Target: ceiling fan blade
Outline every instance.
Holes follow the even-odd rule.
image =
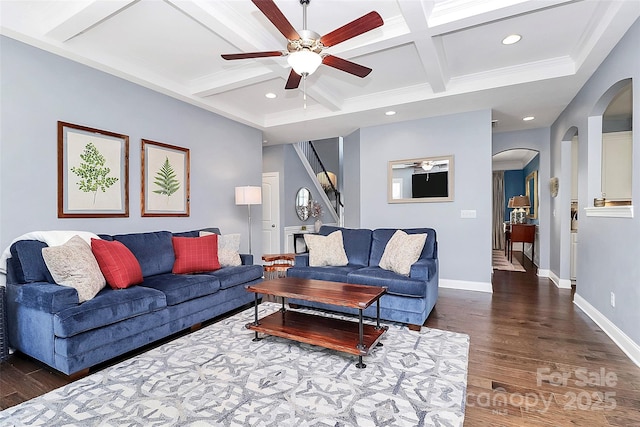
[[[326,47],[332,46],[381,26],[384,23],[381,17],[377,12],[373,11],[321,37],[320,42]]]
[[[299,75],[292,69],[289,76],[286,84],[285,89],[294,89],[298,88],[299,85],[302,77]]]
[[[372,69],[355,63],[332,55],[328,55],[323,58],[322,63],[329,66],[340,70],[357,76],[363,78],[367,76],[372,70]]]
[[[273,1],[274,0],[251,0],[258,8],[288,40],[296,40],[300,39],[300,36],[291,24]]]
[[[286,53],[281,51],[266,51],[262,52],[245,53],[231,54],[223,54],[221,55],[223,59],[228,60],[246,59],[251,58],[269,57],[282,56],[286,55]]]

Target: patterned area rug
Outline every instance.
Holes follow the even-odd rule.
[[[514,255],[511,263],[505,256],[503,250],[493,250],[492,255],[492,268],[496,270],[516,271],[520,272],[524,272],[526,271],[519,261]]]
[[[269,336],[258,342],[252,342],[254,333],[243,326],[254,318],[252,308],[238,314],[29,401],[0,412],[0,425],[87,426],[349,426],[463,426],[469,342],[467,335],[422,327],[422,332],[410,331],[401,325],[391,323],[382,344],[365,357],[366,369],[356,369],[357,357],[309,345]],[[280,307],[271,302],[260,305],[261,317],[276,310]]]

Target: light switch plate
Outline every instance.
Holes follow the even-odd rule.
[[[476,218],[476,210],[461,210],[460,215],[461,218],[469,219],[470,218]]]

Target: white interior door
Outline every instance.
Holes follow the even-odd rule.
[[[266,254],[275,254],[281,252],[281,234],[279,204],[279,172],[263,173],[262,184],[262,207],[263,211],[262,220],[262,234],[263,252]]]

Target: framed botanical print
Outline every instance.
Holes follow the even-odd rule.
[[[59,121],[58,126],[58,218],[92,218],[129,217],[128,198],[128,158],[129,136]]]
[[[141,216],[146,217],[190,216],[190,153],[189,149],[143,139],[141,146]]]

